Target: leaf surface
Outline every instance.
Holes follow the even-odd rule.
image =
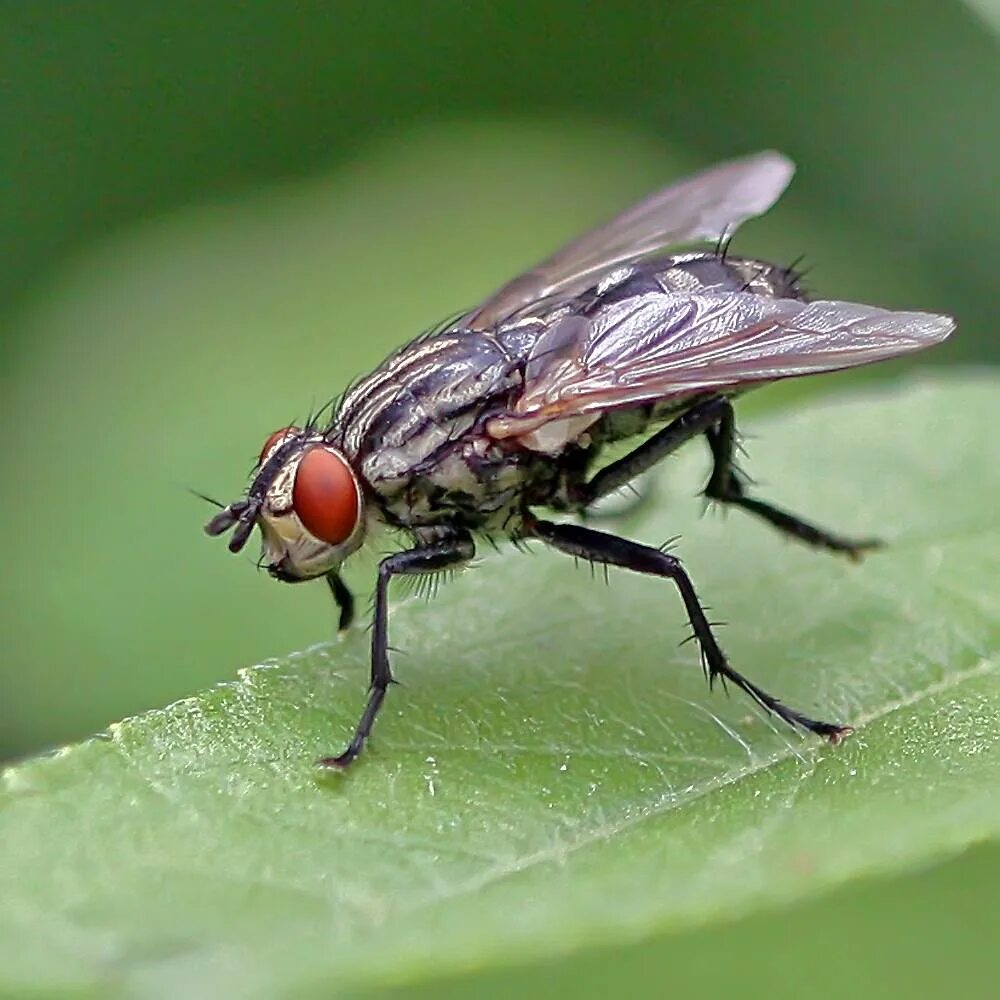
[[[609,527],[654,544],[681,532],[678,548],[738,669],[797,708],[859,728],[839,749],[803,739],[761,716],[740,694],[706,690],[679,604],[670,584],[614,572],[609,586],[554,552],[487,554],[428,605],[413,597],[396,602],[391,625],[398,678],[367,754],[346,776],[319,780],[311,761],[340,747],[360,711],[367,672],[367,634],[361,629],[340,640],[240,674],[239,680],[113,727],[106,736],[7,770],[0,799],[0,991],[28,989],[108,995],[262,996],[371,987],[570,952],[574,948],[714,925],[729,918],[814,898],[870,874],[926,864],[1000,832],[1000,662],[1000,592],[997,576],[1000,445],[990,432],[1000,382],[984,375],[909,382],[896,389],[816,402],[746,425],[757,493],[839,530],[886,536],[891,546],[857,566],[785,542],[741,513],[700,518],[696,492],[708,466],[696,445],[666,464],[653,484],[655,502]]]

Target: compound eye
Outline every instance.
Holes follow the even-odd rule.
[[[293,507],[303,525],[314,537],[331,545],[338,545],[348,540],[356,529],[360,515],[359,492],[356,478],[351,468],[341,456],[321,446],[316,446],[305,452],[297,468],[293,490]]]
[[[286,439],[297,435],[301,430],[295,426],[289,426],[280,429],[272,433],[265,442],[261,450],[258,461],[258,466],[263,464],[268,454],[274,446]]]

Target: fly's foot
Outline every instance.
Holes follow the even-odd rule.
[[[885,548],[887,543],[883,539],[873,538],[859,540],[841,539],[834,539],[838,544],[829,546],[832,551],[844,554],[852,563],[860,563],[866,555],[875,550]]]
[[[829,725],[830,731],[824,734],[825,737],[832,746],[838,746],[845,739],[854,734],[855,731],[853,727],[846,725]]]
[[[356,738],[340,755],[321,758],[316,761],[316,768],[325,771],[343,771],[359,756],[364,744],[364,740]]]
[[[813,719],[791,708],[756,685],[733,669],[721,649],[714,642],[710,645],[702,643],[703,664],[708,677],[710,689],[714,687],[715,681],[720,679],[724,688],[727,680],[741,689],[768,713],[779,718],[792,728],[817,735],[825,739],[832,745],[836,746],[854,732],[853,727]]]

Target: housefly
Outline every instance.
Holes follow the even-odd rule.
[[[405,345],[341,395],[329,418],[279,429],[265,440],[246,495],[220,510],[204,528],[213,537],[233,529],[228,549],[240,552],[256,525],[263,535],[263,561],[272,577],[288,582],[325,578],[346,628],[353,617],[353,599],[338,570],[377,526],[395,528],[410,544],[380,561],[375,585],[369,696],[351,741],[342,753],[319,762],[325,767],[345,767],[362,751],[391,682],[387,608],[390,581],[397,576],[438,573],[468,563],[475,553],[475,538],[505,536],[518,543],[534,539],[575,558],[668,579],[679,591],[710,681],[722,678],[793,727],[839,742],[851,727],[810,718],[773,697],[733,668],[712,631],[692,582],[679,560],[665,551],[578,523],[546,519],[541,510],[581,515],[695,436],[706,439],[714,463],[704,496],[744,510],[803,543],[855,558],[878,542],[833,533],[748,493],[747,481],[734,464],[734,398],[770,381],[859,366],[919,350],[944,340],[955,327],[951,317],[837,301],[808,299],[793,268],[728,253],[728,239],[742,222],[766,211],[788,186],[793,163],[774,151],[720,164],[660,190],[522,274],[460,318]],[[628,438],[637,442],[629,454],[608,463],[607,447]],[[675,250],[705,241],[702,249]]]

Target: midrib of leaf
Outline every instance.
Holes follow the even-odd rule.
[[[749,780],[792,759],[803,765],[809,765],[826,748],[821,744],[811,743],[797,748],[789,743],[785,751],[772,754],[742,769],[734,770],[685,788],[681,794],[667,797],[661,801],[644,807],[638,815],[621,820],[597,825],[586,833],[569,838],[558,850],[550,849],[527,854],[513,863],[502,866],[433,899],[435,903],[446,902],[480,890],[496,882],[548,862],[565,861],[569,856],[593,843],[608,839],[672,810],[682,810],[693,802],[721,791],[740,782]],[[929,698],[947,693],[973,680],[995,673],[997,662],[984,660],[975,666],[950,676],[896,701],[889,702],[863,715],[853,723],[857,731],[893,713],[914,707]]]

